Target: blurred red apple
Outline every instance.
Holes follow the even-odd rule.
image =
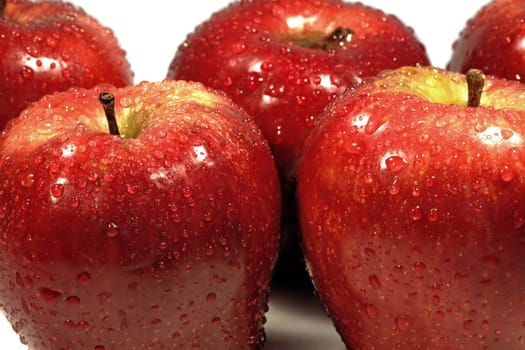
[[[502,78],[521,81],[525,78],[525,2],[512,0],[493,0],[481,8],[467,23],[453,47],[453,54],[447,68],[459,72],[465,72],[471,68],[481,69],[486,73]]]
[[[306,257],[315,286],[345,343],[353,349],[517,349],[522,347],[525,336],[525,187],[525,107],[522,101],[525,90],[523,84],[488,77],[483,88],[483,75],[470,74],[479,87],[468,88],[464,75],[431,68],[406,67],[384,73],[355,91],[350,91],[324,111],[320,125],[307,140],[298,172],[298,202]]]
[[[0,307],[30,350],[63,349],[127,350],[132,349],[255,349],[262,345],[264,316],[272,269],[276,258],[279,234],[280,194],[278,178],[271,152],[259,129],[247,114],[222,95],[204,88],[201,84],[166,81],[162,83],[142,83],[135,87],[121,88],[74,89],[42,98],[10,123],[0,141]],[[107,102],[107,116],[113,131],[108,133],[108,122],[98,99],[105,90],[115,95],[114,111]]]
[[[100,83],[109,83],[118,87],[133,84],[133,75],[125,54],[111,30],[103,26],[81,9],[68,3],[57,1],[0,0],[0,128],[4,127],[8,120],[16,116],[30,103],[49,93],[65,90],[74,86],[90,88]]]

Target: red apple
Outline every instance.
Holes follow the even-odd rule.
[[[64,349],[128,350],[135,349],[254,349],[261,345],[265,310],[272,269],[275,261],[279,236],[280,194],[277,172],[267,143],[252,119],[229,99],[196,83],[166,81],[162,83],[142,83],[135,87],[117,88],[74,89],[42,98],[16,117],[2,135],[0,144],[0,307],[29,350]],[[114,94],[114,125],[111,135],[98,95],[106,90]],[[112,109],[108,107],[107,116],[111,121]]]
[[[206,85],[224,91],[253,117],[261,128],[273,151],[282,182],[284,204],[283,235],[283,246],[285,261],[290,261],[290,268],[284,263],[284,279],[288,280],[297,270],[295,261],[302,253],[297,250],[294,241],[297,236],[294,198],[296,165],[306,136],[316,124],[317,114],[337,95],[361,82],[363,78],[374,75],[384,69],[407,65],[425,65],[429,63],[424,47],[416,38],[413,31],[395,17],[379,10],[359,3],[348,3],[338,0],[257,0],[234,2],[200,25],[179,48],[169,68],[168,77],[202,82]]]
[[[57,1],[0,0],[0,129],[4,127],[8,120],[16,116],[30,103],[49,93],[65,90],[74,86],[90,88],[100,83],[108,83],[118,87],[133,84],[133,75],[125,54],[111,30],[103,26],[81,9],[68,3]]]
[[[525,164],[525,107],[522,102],[525,86],[519,83],[487,77],[484,89],[482,75],[472,75],[480,86],[468,88],[464,75],[431,68],[406,67],[383,73],[358,89],[347,93],[325,110],[319,126],[306,141],[298,173],[298,202],[306,258],[315,285],[345,343],[353,349],[520,349],[525,338]],[[477,108],[476,98],[481,95]]]
[[[489,74],[502,78],[520,81],[525,78],[525,5],[524,1],[504,0],[493,0],[480,9],[468,22],[453,46],[453,54],[447,68],[459,72],[465,72],[471,68],[478,68]]]
[[[424,48],[414,35],[413,30],[393,16],[360,3],[348,3],[338,0],[311,1],[307,0],[256,0],[252,1],[237,1],[215,14],[194,31],[179,48],[169,68],[168,77],[199,81],[207,85],[224,91],[253,116],[267,138],[274,153],[281,174],[286,179],[293,176],[304,139],[315,124],[317,114],[337,95],[359,83],[365,77],[374,75],[383,69],[415,64],[427,65],[429,62]]]

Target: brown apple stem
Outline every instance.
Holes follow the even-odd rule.
[[[479,107],[482,95],[484,85],[485,81],[485,75],[481,70],[477,69],[471,69],[466,73],[466,77],[468,86],[468,107]]]
[[[100,92],[99,99],[104,109],[105,114],[108,124],[110,134],[120,136],[120,134],[117,123],[115,113],[115,109],[114,102],[115,98],[112,92]]]
[[[330,34],[325,38],[323,45],[324,50],[340,48],[344,46],[345,42],[350,42],[354,33],[352,29],[339,26]]]

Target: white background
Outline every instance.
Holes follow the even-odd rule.
[[[128,58],[135,73],[135,83],[145,80],[154,81],[162,80],[165,76],[170,62],[178,46],[195,26],[228,3],[228,0],[199,0],[181,1],[159,0],[138,1],[114,0],[72,0],[105,25],[113,29],[121,44],[128,53]],[[401,0],[361,0],[366,4],[377,7],[388,13],[394,14],[415,30],[416,34],[425,45],[433,65],[444,68],[450,57],[452,44],[467,21],[488,0],[451,0],[429,1]],[[304,301],[277,291],[272,297],[267,327],[268,341],[266,349],[275,350],[340,350],[344,348],[329,321],[324,315],[314,299]],[[0,316],[0,348],[7,350],[26,350],[5,320]]]

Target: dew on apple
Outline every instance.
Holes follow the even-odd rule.
[[[21,70],[21,75],[23,79],[28,79],[32,78],[34,74],[34,70],[31,68],[27,66],[24,66]]]
[[[421,220],[423,215],[422,216],[422,211],[420,207],[421,206],[417,206],[413,208],[412,207],[410,211],[411,217],[413,221],[417,221]]]
[[[345,143],[345,150],[350,154],[354,155],[358,155],[363,154],[366,148],[365,144],[362,142],[355,140],[353,140],[350,142]]]
[[[408,315],[401,314],[396,317],[395,320],[396,329],[402,331],[404,331],[410,328],[412,324],[412,321]]]
[[[109,223],[107,226],[106,233],[107,237],[112,238],[113,238],[117,237],[120,233],[120,229],[118,225],[114,223]]]
[[[44,301],[46,303],[53,306],[57,304],[61,299],[62,298],[62,294],[58,291],[43,287],[38,289],[39,293]]]
[[[50,190],[53,197],[57,198],[61,198],[63,196],[64,192],[64,185],[60,183],[56,183],[52,185]]]
[[[387,169],[394,173],[398,173],[405,169],[408,165],[407,161],[403,156],[399,155],[392,155],[387,157],[384,161],[385,165]]]
[[[122,98],[118,100],[120,107],[124,108],[128,108],[133,104],[133,100],[131,98],[127,97],[122,97]]]
[[[500,170],[499,172],[501,180],[504,182],[509,182],[513,180],[514,176],[512,169],[507,165],[504,165]]]
[[[368,303],[364,305],[364,306],[366,314],[371,318],[377,318],[379,314],[379,310],[375,305]]]
[[[83,271],[85,272],[82,272],[77,275],[77,283],[82,286],[86,286],[90,284],[91,282],[91,275],[87,272]]]
[[[30,187],[33,185],[34,181],[34,174],[30,173],[22,179],[21,184],[24,187]]]
[[[383,286],[382,285],[377,275],[374,274],[369,276],[369,281],[373,288],[374,287],[375,289],[379,289]]]
[[[77,296],[68,296],[66,299],[66,303],[70,306],[74,307],[78,307],[80,304],[80,298]]]
[[[439,212],[437,208],[431,208],[427,216],[427,220],[430,222],[437,222],[439,218]]]

